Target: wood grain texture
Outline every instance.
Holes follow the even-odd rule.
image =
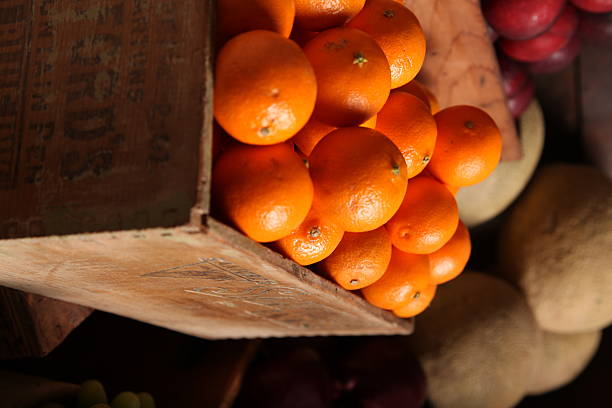
[[[506,104],[506,98],[501,83],[499,68],[493,47],[487,34],[487,29],[478,0],[404,0],[404,4],[416,14],[425,32],[427,41],[427,52],[424,66],[418,78],[433,91],[438,98],[442,108],[454,105],[468,104],[480,107],[489,113],[499,126],[503,140],[502,160],[518,160],[522,153],[514,122]]]
[[[362,298],[350,293],[213,220],[209,220],[209,229],[205,231],[181,227],[173,229],[159,229],[0,241],[0,285],[80,304],[205,338],[224,338],[327,335],[410,334],[413,321],[395,318],[392,314],[369,305]]]
[[[139,228],[176,226],[187,223],[196,200],[198,153],[203,117],[202,81],[205,77],[205,49],[210,16],[197,0],[59,0],[53,1],[7,0],[0,2],[0,70],[2,74],[0,103],[0,238],[7,238]]]
[[[45,297],[6,288],[0,286],[0,334],[0,359],[9,359],[27,357],[41,357],[47,354],[62,342],[69,333],[91,314],[93,309]]]

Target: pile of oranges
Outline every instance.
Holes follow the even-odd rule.
[[[501,138],[495,123],[483,110],[468,106],[455,106],[440,110],[435,96],[415,79],[425,59],[425,37],[415,14],[395,0],[218,0],[217,39],[219,47],[215,71],[214,112],[217,123],[215,144],[217,151],[213,173],[213,195],[216,206],[226,219],[253,240],[266,244],[302,265],[312,265],[313,269],[349,290],[359,290],[370,303],[406,318],[424,311],[436,293],[436,286],[457,276],[464,269],[471,251],[469,232],[459,219],[454,194],[459,188],[480,182],[492,172],[501,157]]]

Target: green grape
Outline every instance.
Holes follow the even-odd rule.
[[[95,380],[88,380],[83,383],[77,395],[77,408],[88,408],[95,404],[104,403],[108,402],[107,396],[103,386],[99,381]]]
[[[135,393],[131,392],[122,392],[115,397],[111,403],[111,408],[139,408],[141,407],[139,398]]]
[[[142,392],[138,394],[138,397],[140,401],[140,407],[143,408],[156,408],[156,405],[154,399],[151,394]]]
[[[65,408],[65,406],[61,404],[57,403],[47,403],[39,407],[42,408]]]

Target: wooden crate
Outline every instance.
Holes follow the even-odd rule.
[[[0,267],[0,285],[84,305],[202,337],[219,338],[315,335],[408,334],[412,329],[412,320],[400,320],[256,243],[209,216],[212,130],[212,42],[213,0],[5,0],[0,3]]]

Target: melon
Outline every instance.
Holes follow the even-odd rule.
[[[500,233],[499,263],[502,274],[524,293],[540,327],[545,330],[560,333],[572,333],[598,330],[612,323],[612,182],[594,167],[581,165],[556,164],[541,168],[528,189],[506,219]]]

